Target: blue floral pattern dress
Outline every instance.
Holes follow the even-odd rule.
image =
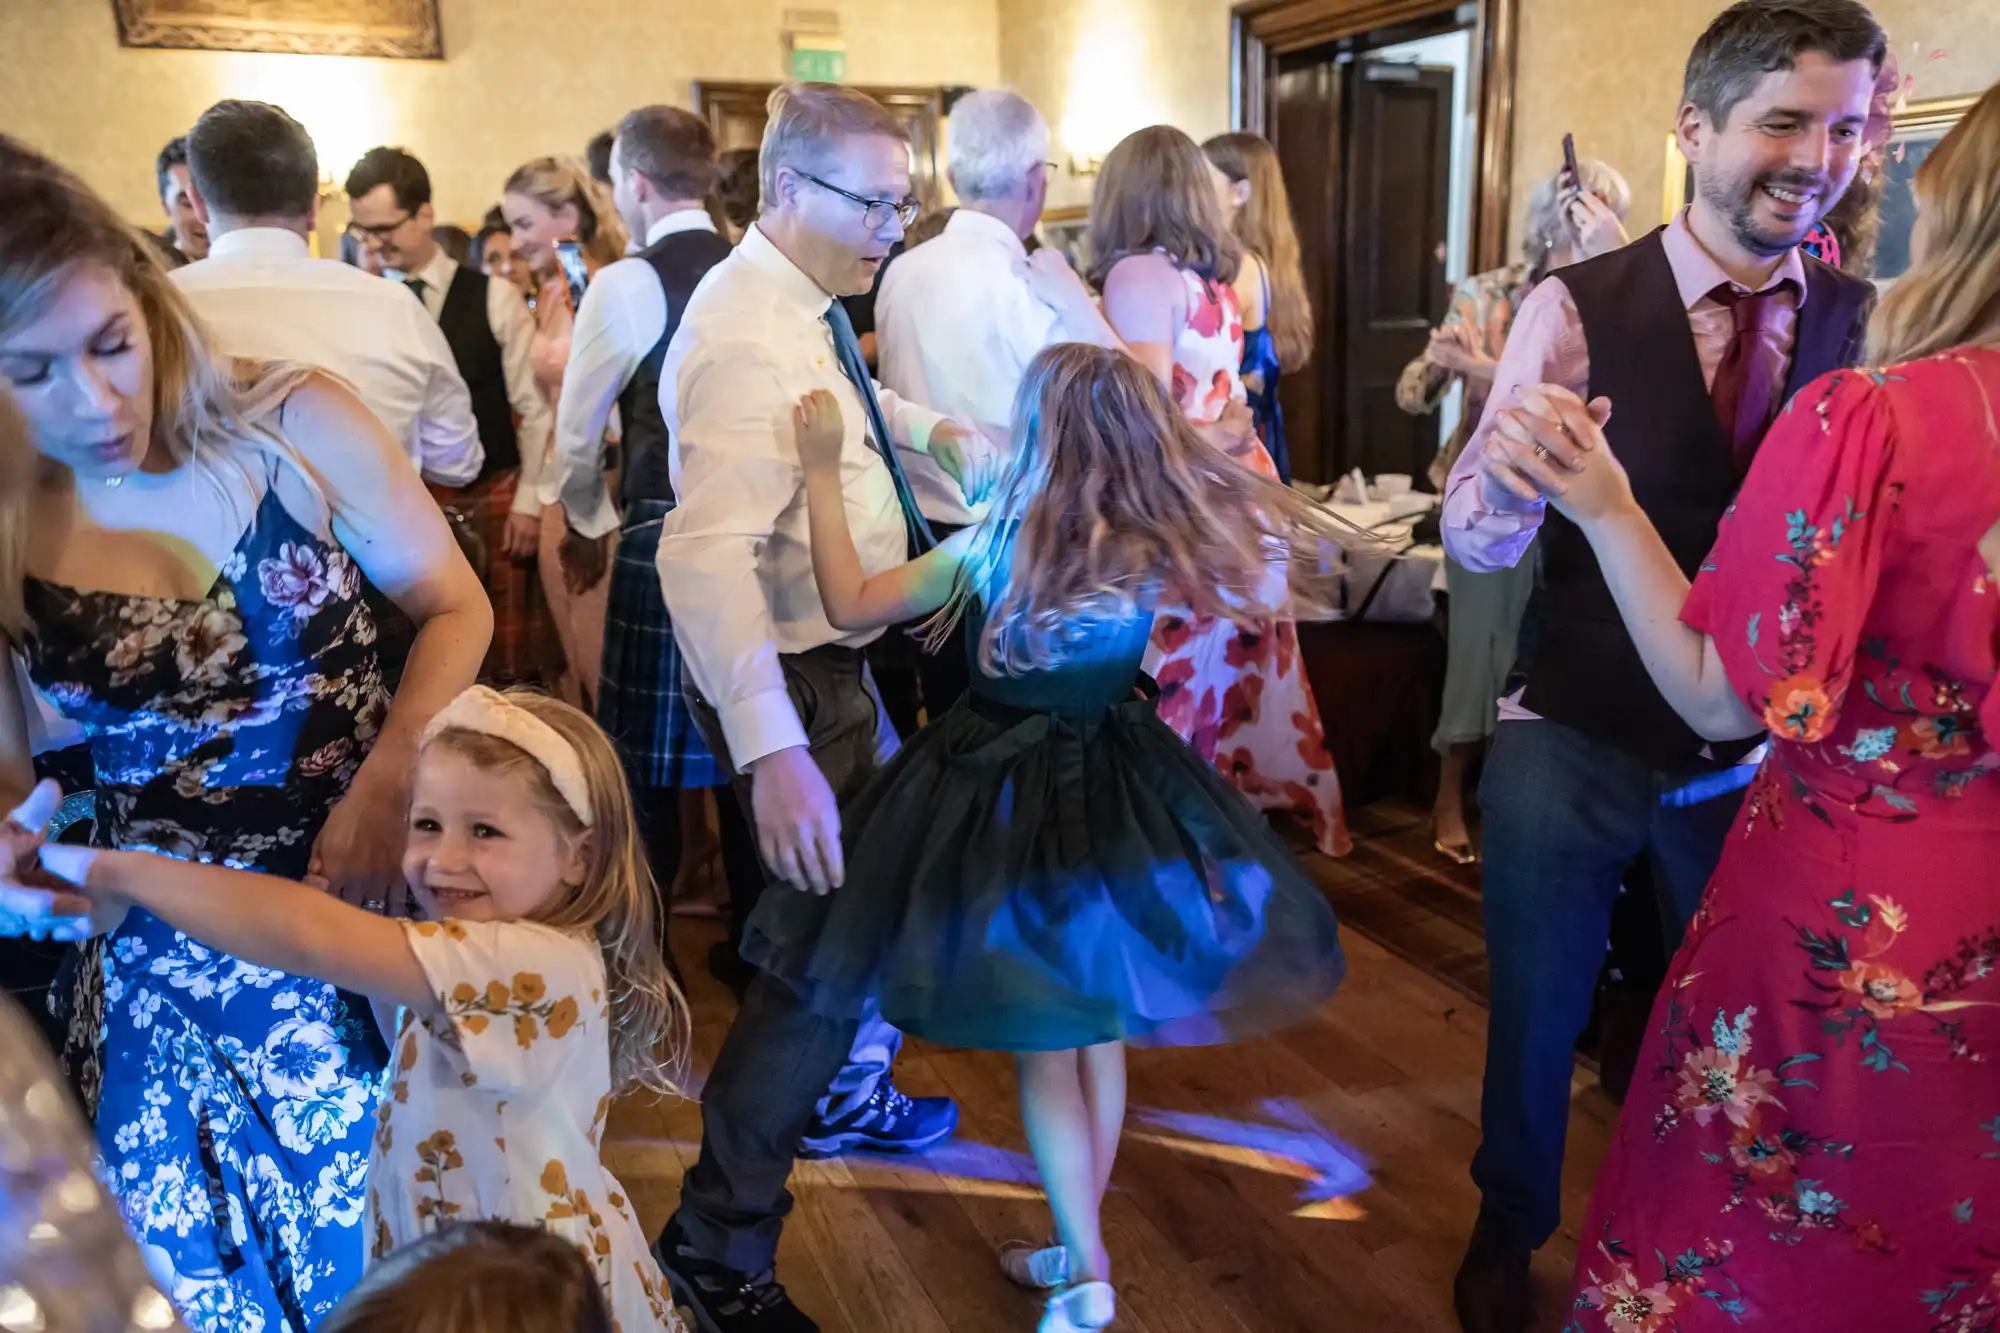
[[[383,1048],[363,1001],[319,983],[222,955],[136,909],[117,930],[85,950],[75,983],[66,1056],[95,1121],[108,1178],[156,1277],[194,1333],[304,1333],[336,1304],[362,1272],[366,1164]],[[388,708],[360,571],[344,550],[301,526],[269,490],[208,595],[197,601],[81,591],[31,578],[25,592],[37,632],[26,648],[33,677],[89,734],[96,772],[96,843],[300,878],[320,829],[372,744]]]

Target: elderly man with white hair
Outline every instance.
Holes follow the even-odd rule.
[[[974,426],[1004,456],[1012,432],[1013,400],[1028,363],[1043,347],[1062,340],[1120,346],[1090,292],[1057,251],[1043,248],[1030,258],[1024,242],[1038,224],[1047,194],[1049,129],[1037,108],[1009,90],[971,92],[955,103],[949,118],[948,176],[960,202],[941,234],[906,251],[884,273],[876,303],[880,380],[898,395]],[[910,452],[903,461],[919,507],[940,540],[983,517],[986,505],[968,505],[958,485],[927,456]],[[963,647],[955,642],[936,654],[925,654],[919,665],[923,701],[933,718],[953,703],[968,683]]]

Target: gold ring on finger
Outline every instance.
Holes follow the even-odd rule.
[[[1551,456],[1551,451],[1543,444],[1537,443],[1533,450],[1535,457],[1541,460],[1548,460]]]

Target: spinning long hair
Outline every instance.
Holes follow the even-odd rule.
[[[205,455],[249,471],[256,453],[268,454],[297,469],[315,497],[321,493],[310,471],[276,433],[278,410],[293,391],[317,372],[306,364],[232,359],[216,352],[188,300],[170,279],[155,246],[72,173],[6,136],[0,136],[0,339],[47,313],[73,276],[94,267],[108,271],[132,293],[143,319],[153,367],[151,448],[162,449],[179,465]],[[33,439],[17,420],[12,428],[0,426],[0,539],[0,633],[17,638],[32,631],[23,604],[24,547],[27,516],[34,494]]]
[[[1092,283],[1101,288],[1112,268],[1123,258],[1163,250],[1177,266],[1212,282],[1233,283],[1240,266],[1240,248],[1225,222],[1208,161],[1193,140],[1175,127],[1159,125],[1135,131],[1114,147],[1103,163],[1093,193],[1089,234]]]
[[[534,199],[552,212],[567,205],[576,207],[578,218],[578,236],[584,255],[594,271],[623,257],[630,237],[619,217],[609,191],[593,180],[585,163],[571,156],[546,156],[526,162],[512,173],[503,187],[503,195],[516,194]]]
[[[1914,181],[1922,255],[1891,287],[1870,323],[1867,358],[1870,364],[1885,365],[1920,358],[1966,343],[1991,342],[2000,336],[2000,83],[1984,94],[1920,165]]]
[[[1014,404],[1013,463],[967,556],[952,596],[928,628],[933,646],[943,644],[963,618],[983,605],[986,619],[978,653],[982,670],[1016,675],[1060,662],[1080,621],[1129,617],[1153,588],[1200,614],[1246,621],[1332,608],[1337,586],[1336,545],[1355,548],[1375,541],[1301,494],[1234,462],[1197,435],[1154,374],[1124,353],[1076,342],[1045,347],[1030,363]]]
[[[556,896],[527,918],[557,930],[593,932],[604,955],[611,1015],[611,1073],[614,1090],[630,1084],[677,1096],[688,1043],[688,1007],[663,963],[654,881],[638,835],[636,817],[624,771],[608,736],[595,721],[571,705],[528,689],[512,689],[505,697],[553,729],[575,749],[583,769],[594,823],[586,830],[539,761],[509,742],[482,733],[446,727],[425,748],[449,747],[485,773],[514,773],[567,838],[588,838],[589,855],[583,882]]]
[[[1314,315],[1303,277],[1300,246],[1277,152],[1270,142],[1255,133],[1235,132],[1212,137],[1201,146],[1209,161],[1234,183],[1249,183],[1248,197],[1235,212],[1232,228],[1236,240],[1261,261],[1268,277],[1270,294],[1265,321],[1273,336],[1281,370],[1290,374],[1309,362],[1313,349]]]

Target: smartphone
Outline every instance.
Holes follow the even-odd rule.
[[[588,270],[584,259],[581,240],[573,237],[558,239],[553,247],[566,282],[572,310],[578,309],[588,281]]]
[[[1573,134],[1565,133],[1563,140],[1564,171],[1567,179],[1567,189],[1579,189],[1581,185],[1574,145]]]

